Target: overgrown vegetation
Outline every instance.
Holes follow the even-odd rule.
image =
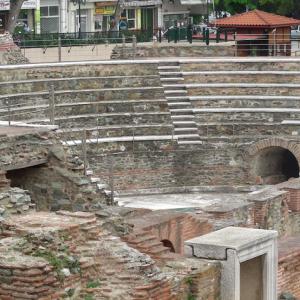
[[[187,300],[196,300],[196,298],[193,294],[191,290],[192,288],[193,282],[193,278],[191,277],[187,277],[185,280],[186,283],[189,287],[189,292],[187,296]]]
[[[31,255],[38,257],[44,258],[47,262],[48,261],[51,266],[53,266],[54,270],[57,274],[57,278],[62,282],[63,282],[65,278],[65,274],[62,270],[67,269],[73,274],[78,274],[78,272],[81,276],[81,271],[80,264],[78,260],[78,259],[63,252],[55,253],[48,250],[37,250]]]
[[[101,284],[99,280],[94,280],[96,281],[88,281],[86,285],[87,288],[96,288],[100,286]]]
[[[227,11],[232,14],[244,12],[248,9],[260,9],[269,12],[293,17],[300,18],[300,0],[215,0],[216,10],[221,11]]]

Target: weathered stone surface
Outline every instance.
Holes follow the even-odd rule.
[[[164,44],[157,43],[150,45],[144,45],[138,44],[135,48],[126,46],[128,47],[117,46],[113,49],[111,57],[113,59],[125,59],[142,58],[146,58],[153,57],[151,58],[176,57],[220,57],[229,56],[233,57],[235,54],[235,48],[233,44],[229,42],[230,43],[215,44],[208,46],[196,42],[196,43],[190,45],[181,43],[177,44],[170,43],[170,44],[162,43]]]

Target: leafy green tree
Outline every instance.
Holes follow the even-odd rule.
[[[216,11],[228,11],[232,14],[244,12],[248,9],[260,9],[265,11],[293,17],[300,18],[300,0],[215,0],[216,6]]]

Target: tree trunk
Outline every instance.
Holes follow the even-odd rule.
[[[6,28],[6,29],[9,33],[13,34],[18,18],[24,0],[11,0],[10,3],[11,7],[10,8],[9,14],[8,21]]]
[[[121,15],[123,11],[124,10],[123,5],[124,0],[118,0],[115,10],[114,15],[114,24],[110,29],[110,31],[114,32],[118,32],[119,30],[119,23],[121,16]]]

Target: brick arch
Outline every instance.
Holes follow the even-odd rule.
[[[271,147],[280,147],[288,150],[295,156],[300,166],[300,143],[297,143],[293,141],[289,141],[285,139],[277,138],[271,138],[267,139],[264,139],[257,142],[251,145],[248,149],[248,154],[253,157],[257,154],[262,150]]]

